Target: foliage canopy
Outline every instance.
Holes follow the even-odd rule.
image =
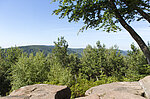
[[[136,41],[143,52],[147,59],[147,61],[150,65],[150,52],[147,46],[140,36],[138,34],[129,24],[131,22],[135,20],[140,21],[138,20],[144,19],[148,21],[150,24],[149,6],[150,8],[149,1],[150,0],[59,0],[59,8],[56,10],[54,10],[54,14],[59,15],[61,16],[58,18],[62,18],[67,17],[69,22],[75,21],[76,22],[80,21],[78,20],[83,20],[84,24],[84,26],[79,30],[81,31],[86,30],[89,28],[98,30],[102,28],[104,31],[109,32],[111,31],[116,32],[117,30],[121,30],[118,24],[119,23],[126,29],[135,41]],[[58,0],[53,0],[53,2],[56,2]]]
[[[117,32],[116,31],[119,29],[120,31],[119,24],[118,26],[119,21],[115,13],[114,8],[113,9],[110,1],[112,0],[53,0],[53,2],[59,1],[59,8],[56,10],[54,10],[54,14],[58,15],[59,13],[60,15],[59,19],[60,18],[62,18],[67,17],[69,22],[75,21],[76,22],[77,22],[82,19],[85,25],[86,26],[83,26],[81,30],[87,29],[90,28],[96,28],[98,31],[100,28],[104,28],[102,29],[108,32],[113,31]],[[144,18],[139,14],[139,12],[134,9],[136,9],[138,8],[143,10],[147,12],[149,11],[149,5],[148,0],[113,0],[113,1],[117,7],[118,10],[124,20],[127,20],[128,23],[135,20],[139,21],[140,20]],[[129,4],[128,6],[126,3],[126,2]]]

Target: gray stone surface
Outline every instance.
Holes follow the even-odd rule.
[[[86,91],[85,95],[97,94],[100,98],[101,99],[146,99],[142,96],[144,93],[144,92],[142,88],[138,82],[115,82],[113,83],[100,85],[95,87],[93,87]]]
[[[30,99],[30,97],[26,96],[8,96],[4,97],[0,97],[0,99]]]
[[[100,98],[98,99],[145,99],[145,98],[139,95],[132,94],[132,93],[123,92],[115,91],[111,91],[113,92],[109,92],[104,95],[105,96],[100,96]]]
[[[93,87],[86,91],[85,95],[96,94],[100,95],[99,96],[103,95],[107,92],[115,91],[124,92],[130,93],[138,95],[142,95],[144,92],[142,88],[139,84],[138,82],[115,82],[113,83],[100,85],[95,87]]]
[[[150,99],[150,76],[146,76],[146,77],[140,80],[139,82],[140,84],[143,88],[145,92],[146,97],[149,99]]]
[[[76,99],[100,99],[100,97],[96,94],[91,94],[91,95],[83,97],[75,98]]]
[[[10,94],[9,96],[0,98],[1,99],[70,99],[71,95],[71,93],[70,89],[66,86],[60,86],[45,84],[34,84],[36,85],[31,85],[23,87],[19,88],[21,89],[16,90],[11,93]]]

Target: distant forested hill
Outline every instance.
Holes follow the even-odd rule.
[[[33,52],[34,54],[39,51],[43,52],[46,56],[49,52],[50,54],[54,48],[54,46],[38,45],[31,45],[29,46],[20,46],[19,48],[23,50],[23,52],[25,52],[29,54],[29,53]],[[73,53],[77,53],[80,58],[81,56],[82,51],[83,53],[83,48],[68,48],[68,52],[69,54]]]
[[[48,53],[52,53],[52,49],[53,50],[55,46],[51,46],[41,45],[31,45],[27,46],[23,46],[17,47],[23,50],[23,52],[25,52],[29,54],[32,53],[35,55],[37,51],[38,52],[39,51],[45,53],[43,54],[48,55]],[[68,53],[71,54],[71,53],[76,54],[74,53],[78,54],[79,57],[83,56],[82,55],[82,51],[83,53],[84,48],[68,48]],[[123,55],[127,55],[127,51],[120,50],[120,51]]]
[[[126,56],[128,53],[128,51],[120,50],[121,53]]]

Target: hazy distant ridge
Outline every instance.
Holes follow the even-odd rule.
[[[28,54],[33,52],[34,54],[39,51],[43,52],[46,56],[48,53],[52,53],[52,49],[53,50],[55,46],[51,46],[41,45],[30,45],[28,46],[20,46],[19,48],[23,50],[23,52],[29,53]],[[69,54],[72,53],[77,53],[80,57],[82,52],[83,52],[83,48],[68,48],[68,52]]]
[[[39,51],[40,51],[44,53],[46,56],[48,53],[52,53],[52,49],[53,50],[55,46],[51,45],[52,46],[40,45],[31,45],[27,46],[20,46],[19,49],[20,47],[23,51],[24,52],[29,53],[27,54],[34,53],[34,54]],[[79,56],[80,58],[81,56],[82,51],[83,53],[84,48],[68,48],[68,52],[69,54],[73,53],[77,53]],[[121,49],[121,53],[124,55],[127,55],[127,51],[122,51]]]

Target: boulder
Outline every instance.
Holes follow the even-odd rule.
[[[105,96],[100,96],[100,98],[98,99],[147,99],[141,96],[130,93],[125,92],[113,91],[111,92],[109,92],[104,95]]]
[[[139,82],[115,82],[113,83],[100,85],[95,87],[93,87],[86,91],[85,95],[97,94],[100,98],[98,99],[146,99],[143,96],[144,92],[143,88],[140,86]]]
[[[145,96],[149,99],[150,99],[150,76],[146,76],[146,77],[140,80],[139,82],[140,84],[143,88],[145,92]]]
[[[74,98],[77,99],[150,99],[150,76],[148,76],[142,79],[138,82],[116,82],[108,84],[105,84],[93,87],[86,91],[85,96],[85,97]],[[71,93],[70,89],[66,86],[60,86],[45,84],[36,84],[34,85],[30,85],[26,86],[14,91],[8,96],[4,97],[0,97],[0,99],[70,99],[71,95]]]
[[[24,87],[22,87],[19,89],[14,91],[8,96],[0,98],[1,99],[70,99],[71,95],[71,93],[70,89],[66,86],[59,86],[47,84],[37,84],[33,85],[29,85]]]

